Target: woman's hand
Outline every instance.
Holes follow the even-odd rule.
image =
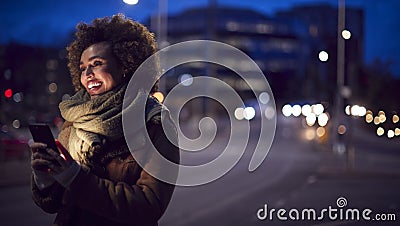
[[[80,171],[80,167],[79,163],[74,160],[66,149],[62,146],[60,142],[56,140],[56,144],[58,149],[57,151],[47,147],[47,145],[42,143],[33,143],[31,146],[32,150],[32,154],[31,165],[33,170],[35,182],[40,188],[44,188],[49,186],[56,181],[64,187],[68,187]]]
[[[43,143],[36,143],[31,144],[30,147],[32,151],[31,162],[31,166],[34,171],[39,171],[45,173],[50,173],[50,167],[49,167],[54,159],[53,158],[47,151],[47,145]]]
[[[43,143],[34,143],[30,145],[30,146],[32,150],[31,162],[31,166],[33,171],[34,179],[35,184],[41,189],[43,189],[52,185],[55,181],[55,180],[51,174],[51,170],[50,166],[52,165],[54,160],[52,156],[47,153],[46,148],[47,150],[47,145]]]
[[[56,145],[58,149],[58,152],[55,151],[51,149],[47,149],[48,154],[50,154],[55,161],[54,163],[50,165],[51,171],[51,173],[56,181],[64,187],[68,187],[79,173],[81,167],[79,163],[73,159],[67,150],[62,145],[57,139],[56,141]]]
[[[61,173],[68,169],[75,161],[71,156],[67,150],[62,145],[57,139],[56,141],[56,145],[58,149],[57,151],[49,148],[45,150],[52,160],[52,161],[49,166],[50,170],[51,175],[56,175]]]

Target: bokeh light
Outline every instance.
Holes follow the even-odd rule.
[[[156,92],[155,92],[151,95],[154,97],[161,103],[164,101],[164,94],[162,92],[158,91]]]
[[[312,112],[311,106],[307,104],[306,104],[302,106],[302,114],[307,117],[307,116],[311,114]]]
[[[393,123],[398,123],[399,121],[399,116],[395,114],[396,115],[393,115],[392,119]]]
[[[24,93],[20,92],[13,95],[13,100],[17,103],[21,102],[23,99],[23,94]]]
[[[234,114],[235,118],[239,120],[244,120],[242,119],[250,120],[254,118],[256,114],[256,112],[254,108],[252,107],[248,107],[244,108],[240,107],[238,108],[236,108]]]
[[[4,96],[7,98],[11,98],[13,94],[13,93],[12,89],[6,89],[4,93]]]
[[[316,131],[316,135],[319,137],[323,137],[326,133],[326,131],[324,127],[318,127]]]
[[[315,123],[317,118],[316,117],[314,114],[309,114],[306,118],[306,122],[308,126],[313,126]]]
[[[400,129],[399,128],[395,128],[395,136],[399,136],[400,134]]]
[[[325,111],[324,106],[321,104],[316,104],[312,106],[312,111],[315,115],[319,116],[321,114]]]
[[[323,62],[326,62],[328,60],[329,56],[327,52],[325,51],[320,51],[319,54],[319,60]]]
[[[273,118],[275,115],[275,109],[273,107],[269,106],[265,109],[264,113],[266,118],[269,119],[273,119]]]
[[[382,127],[378,127],[376,131],[376,132],[378,136],[382,136],[385,132],[385,131]]]
[[[362,117],[366,115],[367,111],[365,107],[361,106],[359,107],[358,116]]]
[[[138,3],[140,1],[136,0],[123,0],[123,2],[129,5],[134,5]]]
[[[385,114],[381,114],[380,116],[379,114],[379,121],[380,123],[384,123],[386,121],[386,117]]]
[[[48,86],[48,91],[51,93],[55,93],[57,90],[58,89],[57,84],[53,82],[54,83],[50,83]]]
[[[338,129],[338,133],[341,135],[345,134],[347,130],[347,129],[345,125],[339,125]]]
[[[374,124],[376,125],[380,124],[379,116],[375,116],[377,117],[374,117]]]
[[[351,38],[351,32],[345,29],[345,30],[342,31],[342,37],[347,40]]]
[[[270,95],[266,92],[262,92],[261,94],[260,92],[259,99],[260,103],[265,104],[267,104],[270,100]]]
[[[288,104],[287,104],[283,106],[282,109],[282,114],[286,117],[288,117],[292,115],[292,106]]]
[[[20,128],[21,125],[19,120],[17,119],[15,119],[12,124],[13,127],[17,129]]]
[[[244,118],[248,120],[250,120],[254,118],[256,113],[254,108],[252,107],[246,107],[244,110]]]
[[[234,114],[236,119],[241,120],[245,119],[244,118],[244,109],[242,108],[236,108]]]
[[[351,114],[353,116],[357,116],[362,117],[366,115],[367,111],[365,107],[357,105],[352,105],[354,106],[351,106],[349,110],[351,112],[347,112],[348,110],[346,106],[346,114]]]
[[[366,114],[365,119],[367,123],[371,123],[374,119],[372,114]]]
[[[302,109],[300,105],[294,105],[292,108],[292,112],[293,116],[297,117],[301,115]]]
[[[324,127],[322,126],[326,126],[329,120],[329,117],[327,113],[323,113],[319,115],[318,118],[318,122],[319,126]]]
[[[193,81],[193,76],[189,74],[182,74],[179,78],[180,83],[184,86],[188,86],[192,85]]]
[[[395,136],[395,132],[392,130],[388,130],[387,135],[388,138],[393,138]]]
[[[306,129],[306,130],[304,134],[305,139],[310,141],[314,139],[315,139],[316,134],[315,129],[311,128],[310,128]]]
[[[345,112],[347,115],[351,115],[350,106],[351,105],[347,105],[345,108]]]

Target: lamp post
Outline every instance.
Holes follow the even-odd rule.
[[[344,124],[344,97],[348,98],[350,96],[351,90],[344,85],[345,75],[345,40],[350,39],[351,35],[350,31],[345,30],[345,0],[338,0],[338,13],[337,48],[337,86],[335,103],[336,109],[335,108],[336,119],[334,125],[334,142],[333,146],[334,150],[340,153],[346,152],[346,160],[347,170],[354,170],[355,152],[353,142],[352,132],[353,128],[352,121],[348,124],[347,135],[348,140],[347,147],[343,140],[340,139],[341,133],[341,128],[345,128]]]
[[[157,13],[156,17],[150,16],[150,26],[152,31],[155,31],[156,35],[156,39],[158,47],[159,50],[169,45],[168,41],[167,40],[167,27],[168,23],[167,21],[168,19],[167,14],[168,4],[168,0],[158,0],[157,3]],[[164,91],[165,93],[166,89],[166,81],[160,79],[159,86],[160,90]],[[123,0],[123,2],[129,5],[135,5],[139,3],[139,0]],[[160,70],[161,69],[163,73],[164,71],[165,59],[159,59]]]
[[[167,38],[167,34],[168,18],[167,16],[168,4],[167,0],[158,0],[158,4],[157,21],[157,40],[159,48],[160,49],[164,48],[164,47],[168,46]]]
[[[337,80],[335,98],[335,117],[333,129],[333,133],[334,137],[333,146],[334,151],[338,151],[341,152],[343,148],[343,144],[341,144],[340,138],[340,134],[338,133],[338,129],[341,124],[343,120],[343,116],[342,112],[344,108],[343,103],[343,98],[342,93],[344,85],[344,70],[345,64],[344,60],[345,54],[345,45],[344,40],[342,36],[342,32],[345,27],[345,0],[338,0],[338,16],[337,39]]]
[[[163,48],[168,46],[169,44],[167,40],[167,35],[168,35],[167,31],[168,19],[167,13],[168,9],[168,0],[158,0],[157,24],[156,29],[157,35],[156,37],[158,45],[158,49],[163,49]],[[165,79],[160,79],[159,82],[159,87],[161,91],[166,92],[167,90],[167,80]],[[166,62],[165,63],[166,58],[160,58],[159,61],[160,69],[164,74],[165,70],[165,66]]]
[[[151,29],[156,32],[156,39],[158,44],[158,48],[161,49],[167,46],[168,46],[167,37],[167,23],[168,17],[167,19],[168,0],[158,0],[157,4],[157,15],[154,19],[152,15],[151,18]],[[130,5],[135,5],[139,3],[139,0],[123,0],[124,3]]]

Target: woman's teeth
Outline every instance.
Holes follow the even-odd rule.
[[[94,87],[97,87],[101,85],[101,83],[99,82],[94,82],[96,83],[92,83],[88,84],[88,88],[91,89]]]

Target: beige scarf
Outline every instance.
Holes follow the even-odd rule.
[[[62,115],[65,120],[73,123],[69,139],[68,148],[71,155],[74,159],[83,163],[90,163],[95,155],[102,151],[102,148],[105,143],[112,142],[123,138],[122,119],[122,108],[125,90],[127,85],[125,84],[103,94],[93,99],[91,99],[89,94],[84,90],[79,91],[69,99],[61,102],[59,106]],[[135,103],[141,103],[144,98],[148,99],[143,93],[139,92],[133,99],[130,105],[130,109],[134,111],[141,109],[135,105]]]

